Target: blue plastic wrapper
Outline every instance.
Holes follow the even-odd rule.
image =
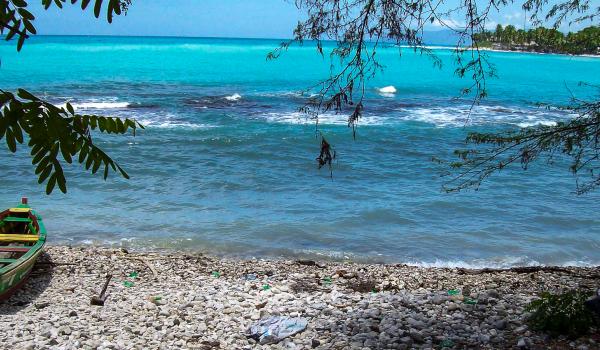
[[[262,319],[250,327],[247,331],[247,336],[256,340],[261,344],[275,344],[288,337],[301,332],[306,329],[308,323],[307,319],[299,317],[294,318],[282,316],[273,316],[263,319]]]

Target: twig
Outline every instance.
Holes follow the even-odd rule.
[[[155,280],[158,276],[158,272],[152,264],[148,260],[144,258],[132,257],[125,257],[125,259],[141,261],[142,262],[150,269],[153,275],[153,276]],[[160,259],[156,259],[154,260],[158,260]]]
[[[36,264],[41,265],[46,265],[63,266],[72,266],[81,264],[79,263],[68,263],[58,262],[46,261],[44,262],[36,262]]]

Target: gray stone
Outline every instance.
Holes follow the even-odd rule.
[[[516,334],[517,333],[523,333],[527,331],[528,327],[525,325],[519,327],[514,330]]]
[[[413,343],[413,339],[409,336],[406,336],[399,339],[399,341],[403,344],[405,344],[410,347]]]
[[[529,339],[525,338],[520,338],[517,343],[517,347],[521,349],[529,349]]]
[[[64,326],[59,328],[58,333],[62,335],[69,335],[71,334],[71,330],[69,326]]]
[[[454,311],[460,308],[460,306],[456,303],[450,303],[450,305],[448,305],[448,309],[446,309],[450,312]]]
[[[501,320],[497,320],[499,321],[494,322],[493,327],[498,330],[502,330],[506,329],[507,325],[507,321],[503,319]]]
[[[445,302],[448,299],[444,296],[440,295],[435,295],[432,299],[432,303],[436,305],[439,305]]]
[[[414,341],[418,343],[422,343],[424,342],[424,338],[422,333],[415,329],[411,329],[409,332],[410,336]]]
[[[412,318],[408,318],[407,321],[410,327],[414,328],[419,330],[424,328],[425,326],[424,322],[416,320]]]
[[[493,290],[489,290],[486,292],[486,296],[489,298],[499,299],[500,297],[500,295],[496,290],[492,289]]]

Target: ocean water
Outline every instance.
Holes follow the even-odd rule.
[[[600,58],[492,52],[488,53],[499,77],[488,81],[489,97],[468,116],[471,99],[459,97],[460,89],[469,85],[469,80],[455,77],[450,49],[433,50],[443,63],[442,69],[434,68],[430,58],[408,50],[386,49],[378,54],[387,69],[369,82],[365,112],[354,140],[344,114],[327,113],[320,118],[319,127],[338,152],[331,179],[328,169],[318,170],[315,161],[319,146],[314,123],[298,111],[307,98],[300,93],[327,75],[330,61],[319,56],[313,47],[296,47],[274,62],[264,58],[279,42],[271,40],[111,37],[37,37],[27,42],[22,52],[17,54],[13,43],[0,44],[0,87],[8,90],[23,87],[60,105],[68,100],[80,112],[135,118],[147,127],[135,136],[98,136],[94,139],[130,173],[131,181],[112,176],[107,181],[85,173],[79,165],[67,166],[69,194],[45,195],[44,186],[38,185],[25,146],[15,155],[0,151],[0,207],[9,207],[25,195],[44,217],[52,244],[100,244],[140,249],[167,249],[190,250],[245,257],[311,257],[380,262],[396,262],[434,266],[508,266],[537,264],[600,265],[600,192],[575,196],[575,179],[561,159],[550,165],[540,162],[524,172],[518,166],[495,175],[477,190],[449,194],[442,191],[444,167],[431,161],[432,156],[452,160],[452,151],[463,146],[467,131],[496,131],[564,120],[573,116],[556,109],[539,108],[538,103],[566,104],[572,95],[585,100],[598,92],[578,85],[579,81],[600,84]],[[394,85],[396,93],[381,94],[378,89]]]

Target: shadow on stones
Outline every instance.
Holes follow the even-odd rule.
[[[40,295],[44,292],[51,282],[53,270],[53,265],[50,257],[46,252],[42,252],[32,270],[27,280],[14,294],[4,301],[0,302],[0,315],[6,315],[15,314],[33,303],[38,308],[42,308],[49,305],[49,304],[42,300],[38,300]]]

